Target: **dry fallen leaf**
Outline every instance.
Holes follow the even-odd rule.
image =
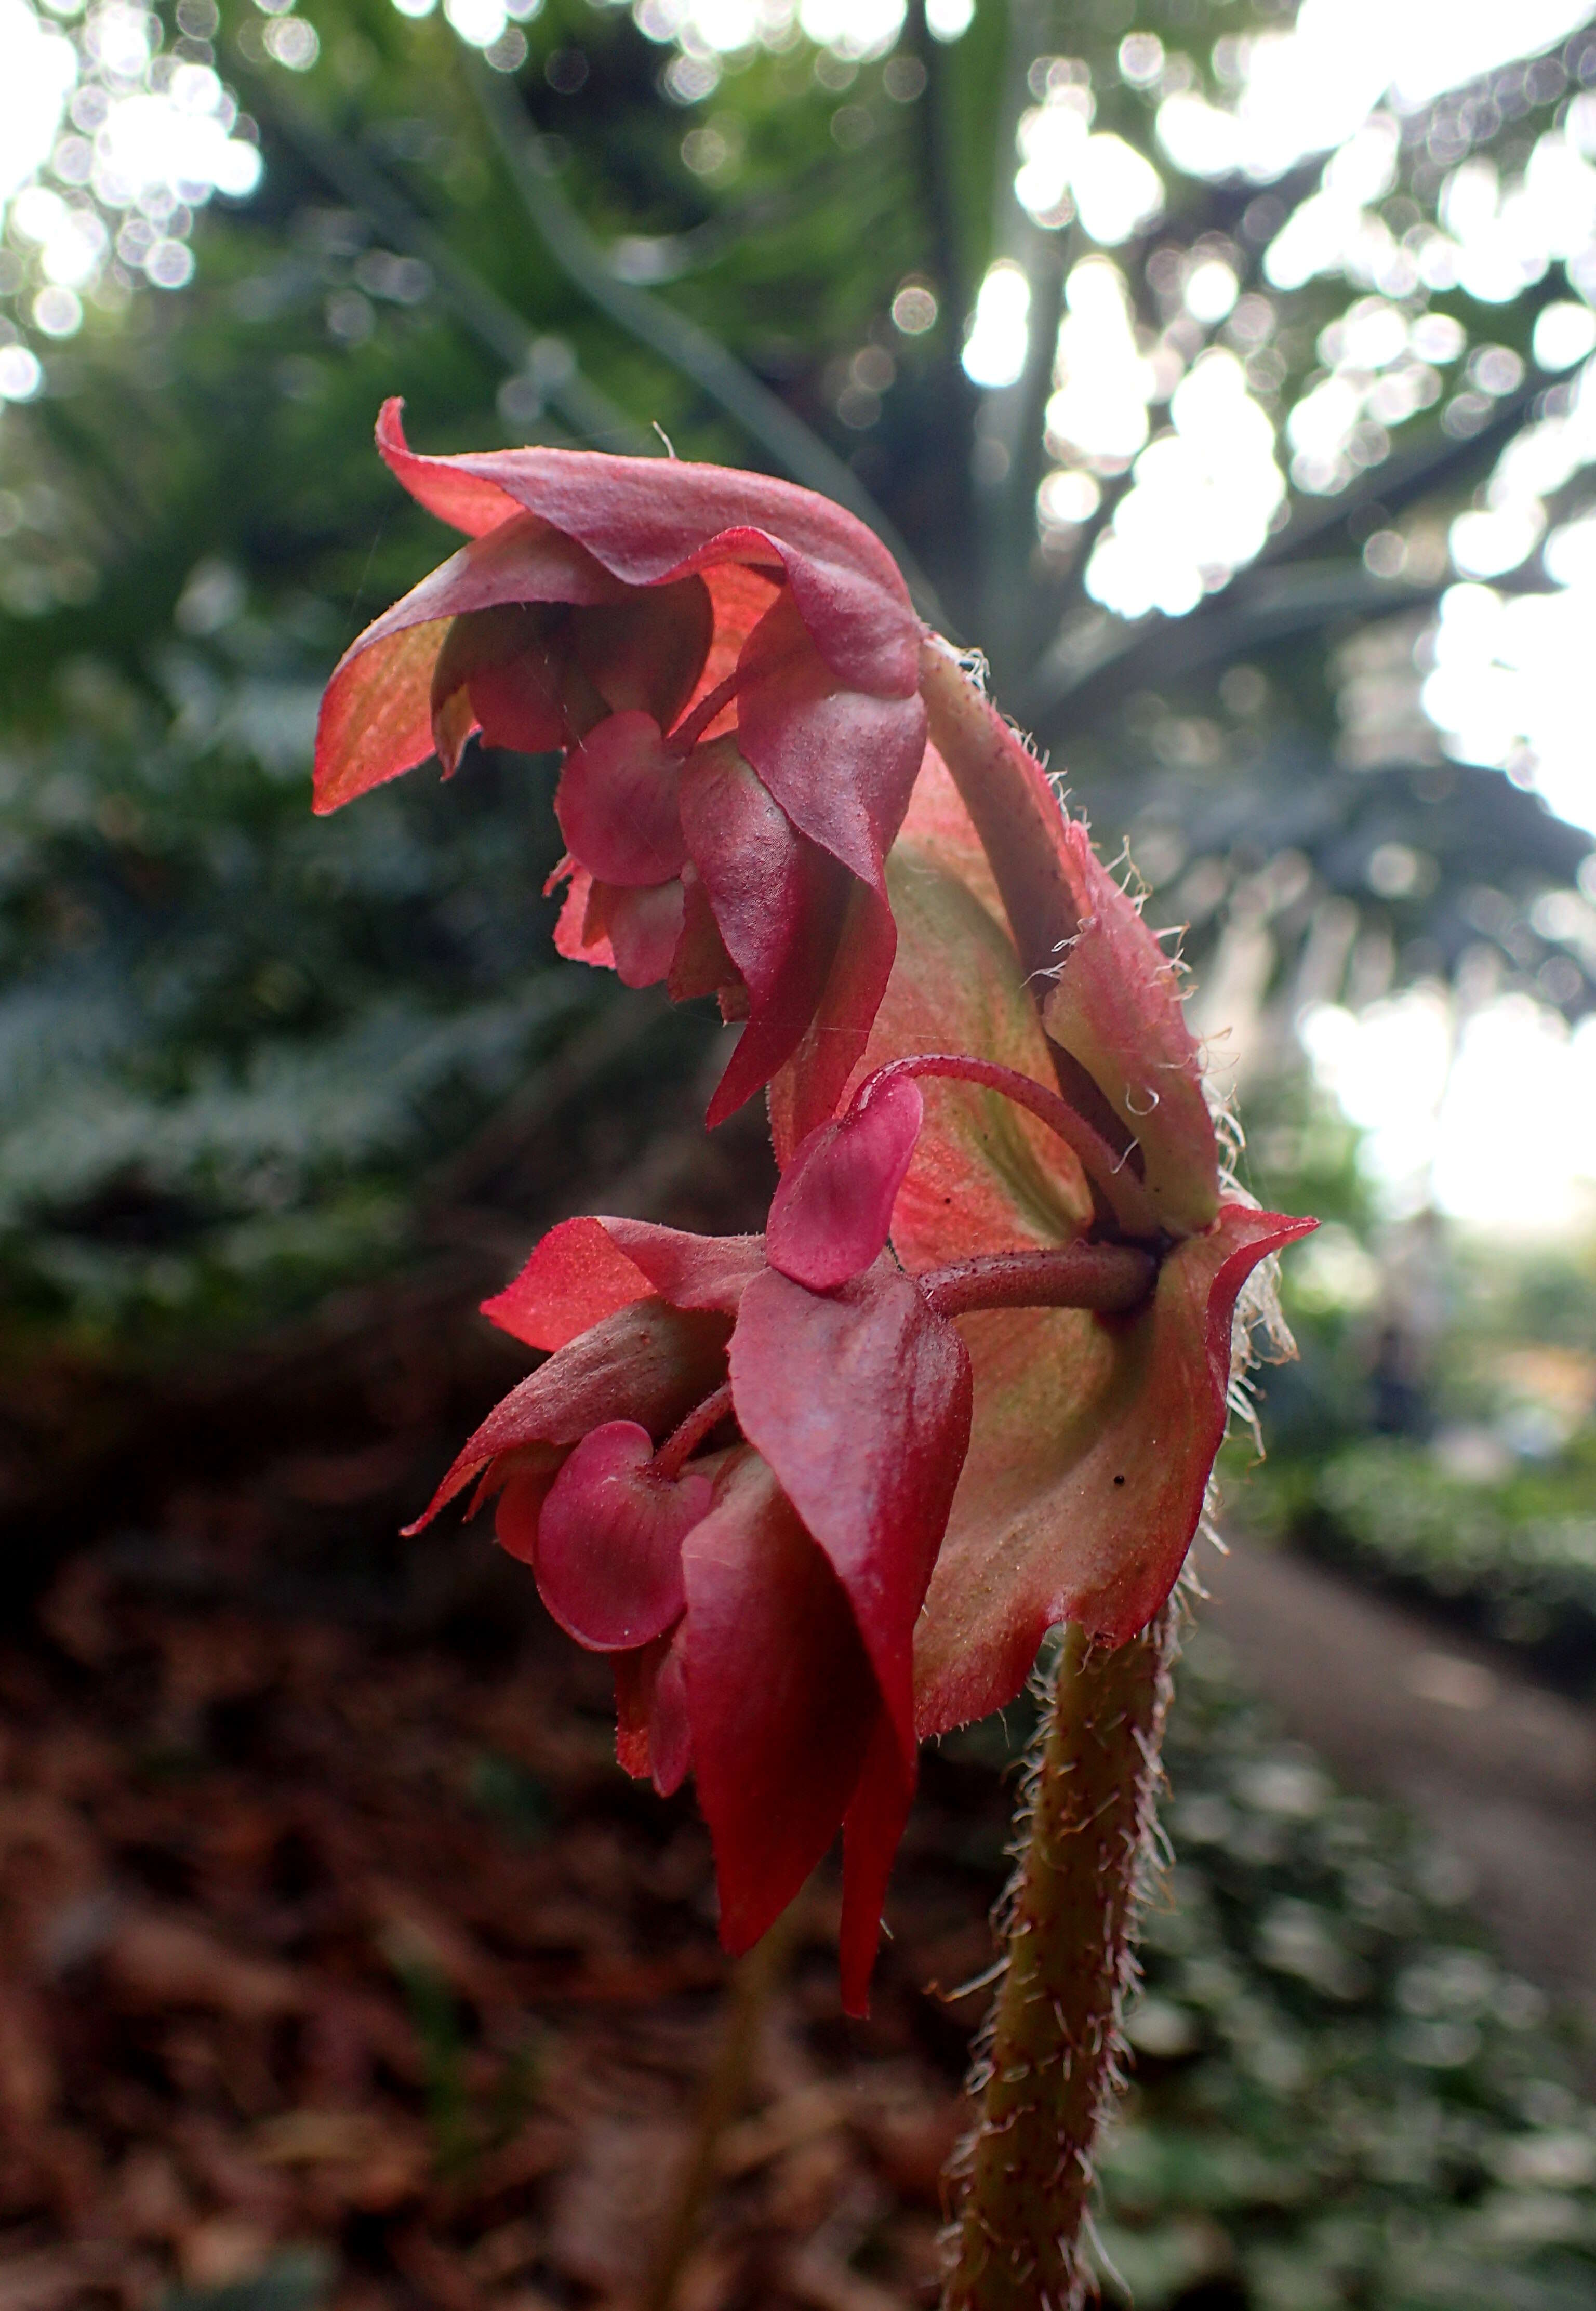
[[[190,2005],[214,2009],[244,2020],[258,2020],[296,2010],[305,2002],[305,1986],[295,1974],[282,1965],[242,1955],[205,1930],[177,1918],[136,1910],[120,1915],[106,1944],[102,1961],[109,1985],[124,2004],[137,2009]]]

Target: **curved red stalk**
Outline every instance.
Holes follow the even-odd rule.
[[[685,1418],[657,1452],[650,1464],[650,1474],[661,1479],[673,1480],[702,1442],[733,1411],[730,1382],[726,1382],[700,1402]]]
[[[853,1103],[857,1112],[864,1108],[877,1087],[902,1077],[966,1080],[993,1090],[1037,1116],[1074,1152],[1125,1234],[1156,1240],[1162,1232],[1155,1207],[1122,1154],[1117,1155],[1100,1131],[1068,1098],[1005,1066],[964,1055],[917,1054],[886,1063],[861,1086]]]
[[[733,672],[683,718],[668,737],[668,744],[685,758],[721,711],[737,693],[745,678],[740,668],[734,668]]]
[[[1156,1281],[1157,1263],[1149,1253],[1132,1247],[1077,1242],[1054,1249],[978,1255],[920,1276],[917,1281],[938,1315],[946,1318],[979,1310],[1000,1308],[1072,1307],[1090,1309],[1104,1314],[1129,1314],[1144,1303]]]

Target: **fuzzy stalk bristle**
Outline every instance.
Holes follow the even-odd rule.
[[[1079,2311],[1095,2292],[1086,2249],[1098,2138],[1121,2086],[1121,2007],[1137,1975],[1133,1942],[1161,1777],[1160,1751],[1182,1608],[1173,1597],[1151,1625],[1128,1644],[1113,1649],[1093,1645],[1077,1626],[1066,1631],[1031,1766],[1018,1869],[996,1922],[1007,1944],[1007,1963],[971,2085],[981,2099],[981,2118],[952,2169],[960,2205],[943,2311]]]

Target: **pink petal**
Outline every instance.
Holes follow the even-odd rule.
[[[716,611],[703,577],[693,576],[670,584],[640,589],[620,603],[583,609],[571,622],[571,649],[578,663],[612,711],[647,712],[662,728],[670,729],[694,692],[711,646]]]
[[[543,648],[530,648],[523,653],[481,665],[472,674],[467,685],[469,700],[486,745],[532,754],[552,751],[566,743],[569,734],[559,669]]]
[[[744,1292],[729,1355],[734,1401],[744,1435],[768,1461],[809,1532],[829,1558],[849,1598],[906,1761],[912,1759],[911,1646],[915,1624],[944,1531],[969,1435],[972,1387],[968,1356],[955,1329],[935,1316],[915,1286],[883,1254],[874,1268],[832,1295],[815,1295],[769,1269]]]
[[[596,876],[611,885],[641,888],[664,884],[678,876],[687,859],[678,802],[681,761],[664,743],[658,726],[647,713],[616,712],[596,726],[567,757],[555,798],[556,815],[571,854]]]
[[[563,1456],[562,1448],[546,1447],[545,1465],[532,1469],[518,1462],[518,1472],[505,1483],[495,1507],[494,1526],[495,1539],[509,1555],[531,1567],[535,1560],[538,1522],[544,1503],[557,1475]]]
[[[617,1720],[616,1737],[617,1761],[633,1779],[651,1778],[659,1795],[668,1797],[679,1788],[692,1765],[691,1729],[688,1720],[683,1653],[683,1631],[679,1626],[674,1635],[664,1635],[635,1652],[614,1656]]]
[[[661,1439],[723,1381],[729,1319],[717,1312],[677,1311],[655,1297],[616,1309],[560,1349],[496,1406],[464,1446],[413,1530],[419,1530],[474,1480],[487,1472],[491,1487],[504,1484],[529,1454],[535,1473],[550,1467],[549,1446],[572,1448],[589,1431],[608,1419],[631,1419]]]
[[[629,1651],[660,1635],[674,1624],[685,1606],[680,1556],[685,1535],[708,1513],[713,1491],[709,1477],[690,1468],[674,1480],[650,1474],[654,1448],[649,1432],[632,1422],[615,1420],[589,1432],[566,1460],[542,1507],[534,1566],[540,1595],[553,1618],[582,1645],[596,1651]]]
[[[681,809],[687,846],[724,941],[748,991],[749,1020],[708,1112],[713,1126],[758,1090],[799,1044],[822,1001],[847,906],[850,877],[837,864],[797,832],[729,739],[697,747],[682,775]]]
[[[692,1734],[688,1705],[685,1661],[685,1628],[678,1629],[658,1667],[650,1707],[650,1774],[658,1794],[666,1797],[673,1795],[685,1780],[693,1762]]]
[[[780,567],[763,571],[738,562],[716,562],[706,565],[702,574],[713,604],[714,630],[711,646],[693,693],[685,711],[689,712],[734,674],[749,635],[766,612],[783,580]],[[708,728],[700,734],[701,739],[709,739],[736,729],[737,711],[735,699],[725,704]]]
[[[725,1005],[745,993],[738,971],[726,946],[701,879],[690,862],[683,872],[684,926],[668,974],[668,991],[674,1002],[714,995]]]
[[[688,1603],[684,1642],[693,1752],[700,1802],[713,1839],[720,1897],[722,1941],[734,1953],[750,1947],[799,1890],[836,1836],[855,1787],[878,1706],[874,1679],[845,1595],[768,1469],[754,1453],[737,1456],[715,1508],[688,1536],[682,1553]]]
[[[329,812],[410,765],[398,758],[414,741],[423,659],[431,702],[432,669],[450,619],[508,604],[558,602],[596,605],[624,598],[623,587],[577,544],[536,520],[517,513],[488,535],[462,548],[364,630],[341,658],[323,695],[314,760],[317,809]],[[437,629],[399,648],[396,638],[412,636],[415,628]],[[392,703],[384,703],[383,689],[397,680],[400,693]],[[425,748],[410,761],[421,761],[432,747],[430,736]]]
[[[901,577],[887,550],[861,523],[829,501],[782,481],[690,462],[529,448],[433,458],[417,457],[404,441],[398,403],[389,402],[379,419],[379,449],[411,494],[445,519],[478,536],[502,519],[505,497],[539,516],[585,546],[606,569],[629,584],[655,585],[726,561],[781,566],[821,652],[842,677],[876,696],[911,697],[917,683],[920,629]]]
[[[677,1308],[735,1314],[746,1283],[763,1268],[763,1239],[755,1236],[706,1237],[631,1218],[582,1217],[559,1224],[542,1239],[521,1272],[501,1293],[483,1304],[482,1312],[501,1329],[534,1347],[556,1350],[606,1317],[654,1293]]]
[[[880,894],[885,857],[903,817],[925,747],[926,711],[919,696],[870,695],[879,686],[847,687],[824,659],[792,595],[782,594],[751,636],[740,660],[738,746],[794,825]]]
[[[630,1218],[608,1217],[602,1223],[615,1243],[649,1279],[655,1292],[676,1307],[735,1315],[747,1284],[764,1269],[763,1239],[758,1235],[706,1236]]]
[[[593,879],[587,869],[567,858],[545,885],[545,894],[553,892],[565,875],[569,876],[569,887],[554,928],[555,949],[564,959],[583,962],[595,967],[615,969],[615,957],[611,942],[593,920]]]
[[[1084,1066],[1140,1147],[1146,1185],[1169,1232],[1184,1234],[1207,1227],[1218,1208],[1218,1166],[1213,1127],[1201,1086],[1200,1055],[1184,1019],[1178,972],[1137,909],[1096,858],[1085,828],[1074,823],[1061,828],[1060,857],[1074,892],[1081,925],[1042,1008],[1048,1034]]]
[[[830,1290],[868,1268],[887,1242],[894,1204],[913,1154],[923,1115],[923,1100],[917,1082],[899,1077],[880,1086],[864,1108],[816,1129],[796,1151],[772,1200],[766,1234],[766,1259],[780,1272],[816,1291]]]
[[[650,1725],[653,1692],[658,1668],[669,1642],[663,1637],[634,1652],[615,1654],[612,1661],[616,1710],[616,1756],[622,1769],[633,1779],[647,1779],[650,1775]]]
[[[907,1766],[888,1713],[879,1709],[861,1774],[844,1821],[843,1900],[840,1942],[840,1966],[843,2011],[857,2018],[868,2015],[869,1981],[878,1945],[886,1887],[913,1797],[916,1776],[912,1763]]]
[[[651,1295],[650,1281],[618,1246],[600,1219],[584,1216],[559,1224],[540,1240],[519,1275],[500,1293],[482,1304],[481,1312],[501,1330],[535,1348],[557,1350],[607,1316]]]
[[[813,1016],[796,1049],[770,1083],[770,1112],[778,1160],[834,1112],[856,1075],[893,970],[898,936],[892,907],[865,884],[851,881],[831,962]]]
[[[330,683],[320,707],[315,754],[314,810],[324,815],[425,760],[434,750],[431,699],[432,668],[449,626],[446,620],[412,625],[347,655]]]
[[[603,894],[603,915],[619,979],[629,988],[641,989],[667,980],[682,935],[685,920],[685,894],[678,880],[647,888],[629,889],[606,885],[596,886]]]
[[[396,397],[383,401],[377,422],[376,440],[380,457],[414,500],[442,520],[473,536],[484,534],[504,521],[515,509],[515,501],[492,481],[458,468],[452,459],[416,454],[408,449],[402,425],[403,399]]]
[[[968,1455],[916,1637],[917,1722],[924,1737],[1003,1707],[1022,1687],[1046,1629],[1071,1618],[1112,1644],[1123,1642],[1153,1618],[1175,1582],[1195,1530],[1226,1417],[1233,1312],[1243,1282],[1260,1260],[1314,1225],[1230,1203],[1206,1233],[1180,1242],[1164,1259],[1152,1302],[1134,1318],[1104,1321],[1080,1311],[1006,1311],[960,1319],[974,1372],[974,1417]]]

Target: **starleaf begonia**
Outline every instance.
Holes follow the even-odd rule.
[[[716,994],[726,1016],[747,1022],[709,1111],[711,1122],[730,1112],[806,1046],[806,1124],[823,1121],[859,1053],[891,964],[894,938],[883,869],[922,755],[926,714],[916,686],[920,631],[896,566],[875,536],[842,510],[789,484],[701,465],[528,448],[431,458],[411,451],[393,400],[378,421],[379,451],[410,494],[470,541],[359,635],[332,675],[316,741],[316,807],[330,811],[435,754],[450,775],[473,730],[492,745],[565,756],[554,807],[568,850],[556,878],[570,885],[555,937],[564,955],[615,968],[633,987],[665,981],[673,998]]]

